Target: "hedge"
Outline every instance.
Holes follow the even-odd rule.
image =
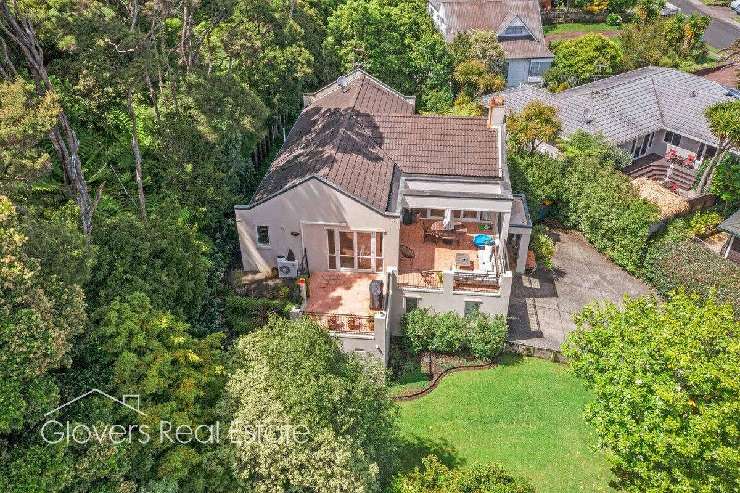
[[[740,266],[729,260],[722,258],[691,239],[676,242],[666,241],[656,243],[647,256],[642,276],[661,293],[665,295],[677,289],[681,288],[690,293],[696,293],[705,298],[713,291],[718,302],[732,305],[736,313],[740,315]]]
[[[491,360],[502,352],[508,331],[507,321],[503,315],[491,315],[482,313],[466,316],[453,312],[435,313],[427,309],[416,309],[406,314],[403,319],[404,335],[408,338],[410,349],[416,353],[427,351],[439,353],[465,355],[469,354],[484,360]]]

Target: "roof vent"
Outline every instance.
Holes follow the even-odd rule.
[[[697,97],[697,92],[695,90],[691,90],[689,94],[689,96],[693,98],[696,97]]]
[[[591,108],[584,108],[583,113],[583,122],[586,123],[590,123],[593,121],[592,110]]]
[[[337,85],[341,88],[342,92],[346,92],[349,84],[349,79],[345,76],[341,76],[336,80]]]

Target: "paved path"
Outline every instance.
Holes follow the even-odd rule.
[[[714,7],[705,5],[699,0],[670,0],[670,2],[681,8],[685,14],[698,13],[712,17],[712,20],[704,35],[704,40],[710,45],[717,48],[723,49],[727,47],[736,39],[740,37],[740,24],[737,20],[738,16],[728,7]],[[726,2],[729,6],[729,0]]]
[[[592,300],[608,300],[619,302],[625,293],[634,296],[652,292],[646,284],[627,273],[607,259],[586,242],[578,232],[552,232],[556,242],[553,273],[540,268],[532,275],[515,276],[513,284],[508,316],[510,320],[510,340],[538,347],[558,349],[566,334],[575,328],[571,316]]]

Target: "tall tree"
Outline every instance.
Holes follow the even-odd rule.
[[[736,149],[740,148],[740,101],[735,100],[718,103],[709,107],[705,113],[711,129],[713,133],[717,138],[719,142],[716,154],[706,165],[699,181],[696,187],[699,193],[705,193],[710,187],[714,173],[718,164],[728,150]]]
[[[90,196],[79,156],[79,140],[65,113],[62,109],[57,116],[57,123],[50,132],[49,136],[64,170],[65,182],[71,189],[80,210],[82,228],[86,235],[90,235],[93,225],[93,215],[102,191],[102,185],[95,199]],[[0,30],[12,41],[24,60],[25,66],[33,77],[37,94],[41,98],[56,91],[51,83],[45,64],[43,50],[30,20],[15,2],[11,8],[6,0],[0,0]],[[6,56],[4,62],[9,66],[3,71],[7,74],[17,72],[10,58]]]

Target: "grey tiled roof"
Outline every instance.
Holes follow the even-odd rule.
[[[500,40],[501,45],[505,52],[508,59],[527,58],[550,58],[554,56],[545,43],[541,20],[540,8],[538,0],[430,0],[430,5],[442,14],[446,25],[443,34],[448,41],[452,41],[458,33],[473,30],[486,30],[501,33],[515,17],[519,17],[533,35],[533,39],[527,38]]]
[[[423,116],[413,114],[413,103],[365,73],[361,72],[350,79],[345,90],[330,87],[306,97],[307,105],[291,130],[282,149],[258,187],[251,204],[259,203],[309,178],[319,178],[378,211],[387,211],[395,173],[488,177],[499,177],[500,171],[496,131],[488,128],[484,118],[441,116]]]
[[[718,226],[719,229],[735,236],[740,237],[740,209],[739,209],[723,222]]]
[[[731,99],[727,94],[727,89],[715,82],[674,69],[657,67],[646,67],[553,94],[542,88],[524,86],[504,91],[504,99],[507,110],[518,111],[531,100],[539,100],[556,107],[563,126],[563,135],[567,136],[579,129],[592,133],[601,133],[612,142],[620,144],[659,129],[669,130],[697,140],[716,145],[716,139],[712,134],[704,113],[706,108],[717,102]]]

